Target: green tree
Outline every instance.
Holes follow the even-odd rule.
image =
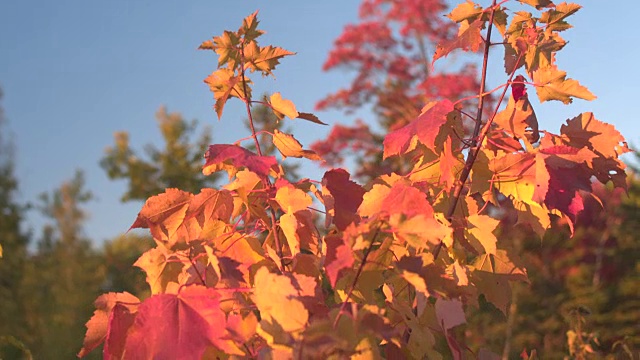
[[[7,130],[1,107],[0,109],[0,305],[0,358],[18,358],[23,351],[23,343],[28,336],[24,316],[25,311],[23,300],[24,294],[21,287],[24,275],[24,269],[27,264],[29,237],[22,229],[24,218],[25,207],[17,202],[18,184],[14,174],[13,145],[6,134]],[[2,94],[0,90],[0,99]]]
[[[105,242],[102,249],[107,275],[107,281],[105,286],[108,291],[121,292],[128,292],[140,298],[146,298],[150,294],[149,287],[145,281],[145,276],[143,271],[139,268],[132,266],[139,257],[146,251],[152,248],[154,244],[152,238],[147,235],[139,235],[132,233],[126,233],[118,236]]]
[[[203,175],[201,171],[204,153],[211,142],[210,130],[206,126],[198,135],[198,139],[192,139],[197,129],[197,121],[188,122],[178,113],[170,113],[163,106],[156,112],[156,119],[165,143],[164,148],[160,149],[151,144],[144,146],[146,158],[139,156],[135,150],[131,148],[129,141],[129,134],[124,131],[118,132],[114,135],[115,145],[107,148],[105,155],[99,163],[111,179],[124,179],[128,181],[128,189],[122,197],[122,201],[143,200],[162,192],[167,188],[180,188],[195,192],[204,187],[211,187],[215,181],[215,177]]]
[[[83,227],[88,215],[83,205],[92,198],[91,193],[85,189],[84,176],[79,170],[72,179],[64,183],[50,194],[42,194],[39,208],[43,215],[51,222],[45,225],[35,254],[31,256],[25,277],[25,291],[29,296],[26,302],[28,327],[32,335],[29,344],[36,358],[69,359],[74,357],[85,329],[86,317],[91,315],[93,308],[93,299],[102,291],[105,280],[105,270],[101,255],[92,248],[90,240],[84,235]]]

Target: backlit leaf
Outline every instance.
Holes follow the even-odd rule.
[[[94,305],[96,309],[92,317],[86,324],[87,329],[82,348],[78,354],[78,357],[83,357],[104,342],[108,336],[114,337],[117,336],[123,337],[127,333],[117,332],[110,335],[109,332],[115,329],[110,329],[111,313],[115,306],[120,303],[124,303],[127,310],[132,314],[136,312],[139,302],[138,298],[126,292],[120,293],[115,293],[111,292],[100,296],[95,300]],[[105,351],[105,355],[118,355],[108,351]],[[112,340],[115,346],[115,339]]]
[[[353,221],[358,218],[357,211],[362,201],[365,190],[359,185],[349,179],[350,175],[345,169],[335,169],[326,172],[323,177],[322,184],[323,188],[322,195],[326,209],[326,224],[334,223],[340,230],[343,230]]]
[[[578,81],[571,79],[566,79],[566,72],[550,67],[537,70],[533,74],[533,79],[536,84],[536,90],[540,102],[551,100],[559,100],[566,104],[572,103],[572,97],[575,97],[587,100],[592,100],[596,98],[587,88],[580,85]]]
[[[274,129],[273,138],[273,143],[279,151],[282,154],[283,158],[290,157],[303,158],[301,157],[307,158],[313,160],[321,160],[320,156],[319,156],[312,150],[304,150],[301,145],[292,135],[281,132],[277,129]]]
[[[432,60],[432,64],[438,59],[447,55],[455,49],[460,49],[469,52],[477,52],[483,44],[483,40],[481,34],[481,30],[484,25],[484,22],[480,20],[476,20],[465,26],[461,26],[460,30],[457,37],[447,42],[438,45]]]
[[[230,177],[236,174],[240,169],[245,168],[266,179],[271,174],[277,176],[281,176],[281,171],[278,165],[276,158],[272,156],[260,156],[242,147],[235,145],[218,144],[214,145],[210,145],[208,150],[205,155],[206,161],[202,171],[206,175],[222,170],[228,171]]]
[[[206,288],[202,286],[189,286],[184,288],[177,294],[166,294],[156,295],[144,301],[140,306],[133,326],[126,342],[126,355],[130,358],[144,359],[153,358],[190,359],[201,358],[207,348],[213,346],[229,351],[234,349],[224,345],[224,339],[227,335],[225,330],[226,318],[225,314],[220,308],[219,295],[215,289]],[[236,356],[244,353],[236,351]]]
[[[283,99],[280,93],[276,92],[277,93],[272,94],[270,98],[270,104],[276,115],[280,120],[284,117],[281,115],[285,115],[291,119],[296,119],[299,115],[294,104],[291,100]]]
[[[265,322],[272,325],[277,323],[285,332],[294,333],[303,330],[307,323],[309,317],[309,313],[300,300],[300,290],[295,287],[290,278],[282,275],[271,273],[263,266],[256,273],[254,283],[254,301],[260,313],[261,319],[261,324]]]
[[[388,134],[384,140],[384,152],[383,156],[385,159],[391,156],[403,154],[410,150],[409,147],[411,140],[415,137],[423,144],[429,148],[434,150],[436,138],[438,136],[441,126],[447,122],[447,115],[454,110],[453,104],[448,100],[439,101],[431,103],[424,108],[422,113],[414,120],[405,126]]]

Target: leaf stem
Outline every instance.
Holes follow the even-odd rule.
[[[375,242],[375,240],[380,231],[381,224],[376,229],[376,230],[373,236],[370,244],[365,251],[360,265],[359,266],[353,281],[352,282],[350,289],[345,299],[341,305],[340,309],[333,323],[333,328],[336,328],[338,322],[342,314],[345,310],[347,304],[354,290],[360,275],[366,263],[367,258],[371,251]]]
[[[251,109],[251,99],[247,91],[247,82],[245,76],[245,66],[244,43],[241,43],[241,67],[240,71],[242,79],[242,83],[245,95],[244,101],[248,117],[251,134],[255,144],[257,153],[259,156],[263,156],[260,144],[253,120]],[[285,264],[284,265],[282,245],[280,240],[275,210],[271,207],[269,207],[269,214],[271,222],[271,230],[273,234],[277,254],[280,259],[280,266],[282,270],[284,270]],[[273,187],[273,185],[268,177],[266,180],[269,187]]]

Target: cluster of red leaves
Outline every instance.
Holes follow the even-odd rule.
[[[445,1],[438,0],[366,0],[361,3],[359,13],[360,23],[347,25],[336,41],[323,67],[325,71],[340,69],[354,71],[355,75],[349,86],[328,96],[316,104],[318,109],[333,107],[351,111],[370,103],[379,117],[384,130],[391,130],[404,125],[418,114],[424,103],[437,99],[457,99],[472,94],[478,87],[476,68],[471,64],[458,66],[458,70],[451,72],[437,71],[431,67],[428,54],[435,45],[455,38],[455,25],[441,16],[448,6]],[[312,147],[326,162],[327,166],[340,166],[344,161],[343,144],[350,144],[356,155],[359,167],[356,173],[358,177],[372,178],[384,172],[365,166],[371,159],[380,158],[380,149],[371,157],[371,151],[381,148],[381,135],[377,135],[363,122],[353,126],[337,125],[329,138],[314,143]],[[359,132],[375,135],[352,138],[351,134]],[[387,169],[398,168],[388,164]]]

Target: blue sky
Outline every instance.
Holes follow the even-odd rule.
[[[299,53],[282,61],[276,72],[276,79],[258,79],[254,93],[281,91],[284,97],[293,100],[301,111],[312,111],[316,101],[343,85],[349,74],[340,72],[322,73],[321,67],[332,44],[346,23],[356,21],[358,1],[337,0],[315,1],[274,0],[270,1],[236,1],[190,0],[186,2],[138,0],[89,1],[84,0],[3,1],[0,5],[0,86],[5,94],[2,103],[8,123],[2,131],[9,130],[16,147],[17,176],[20,182],[20,200],[33,202],[40,193],[52,190],[79,169],[85,170],[87,186],[97,197],[88,207],[91,217],[85,229],[90,238],[101,241],[126,231],[141,207],[141,203],[121,204],[119,200],[126,183],[110,181],[98,164],[115,131],[127,130],[134,148],[149,143],[162,144],[153,115],[161,105],[212,126],[214,142],[229,143],[246,136],[241,125],[243,115],[239,104],[228,106],[220,123],[211,107],[214,99],[202,80],[215,68],[217,59],[212,53],[195,50],[200,43],[225,29],[237,30],[243,18],[258,9],[261,28],[267,31],[260,44],[273,44]],[[640,136],[635,106],[638,102],[637,33],[632,29],[640,3],[626,1],[624,6],[602,1],[583,1],[585,7],[569,20],[575,27],[564,34],[570,44],[559,54],[558,65],[599,97],[593,102],[577,101],[568,107],[558,103],[534,105],[542,128],[556,133],[566,119],[585,111],[593,111],[600,120],[612,123],[626,136],[630,144],[640,145]],[[322,138],[329,129],[302,122],[294,122],[294,134],[305,145]],[[349,123],[354,119],[337,112],[316,113],[327,123]],[[498,58],[488,77],[490,85],[498,85],[504,78]],[[33,212],[29,217],[29,225],[36,230],[42,220]]]

